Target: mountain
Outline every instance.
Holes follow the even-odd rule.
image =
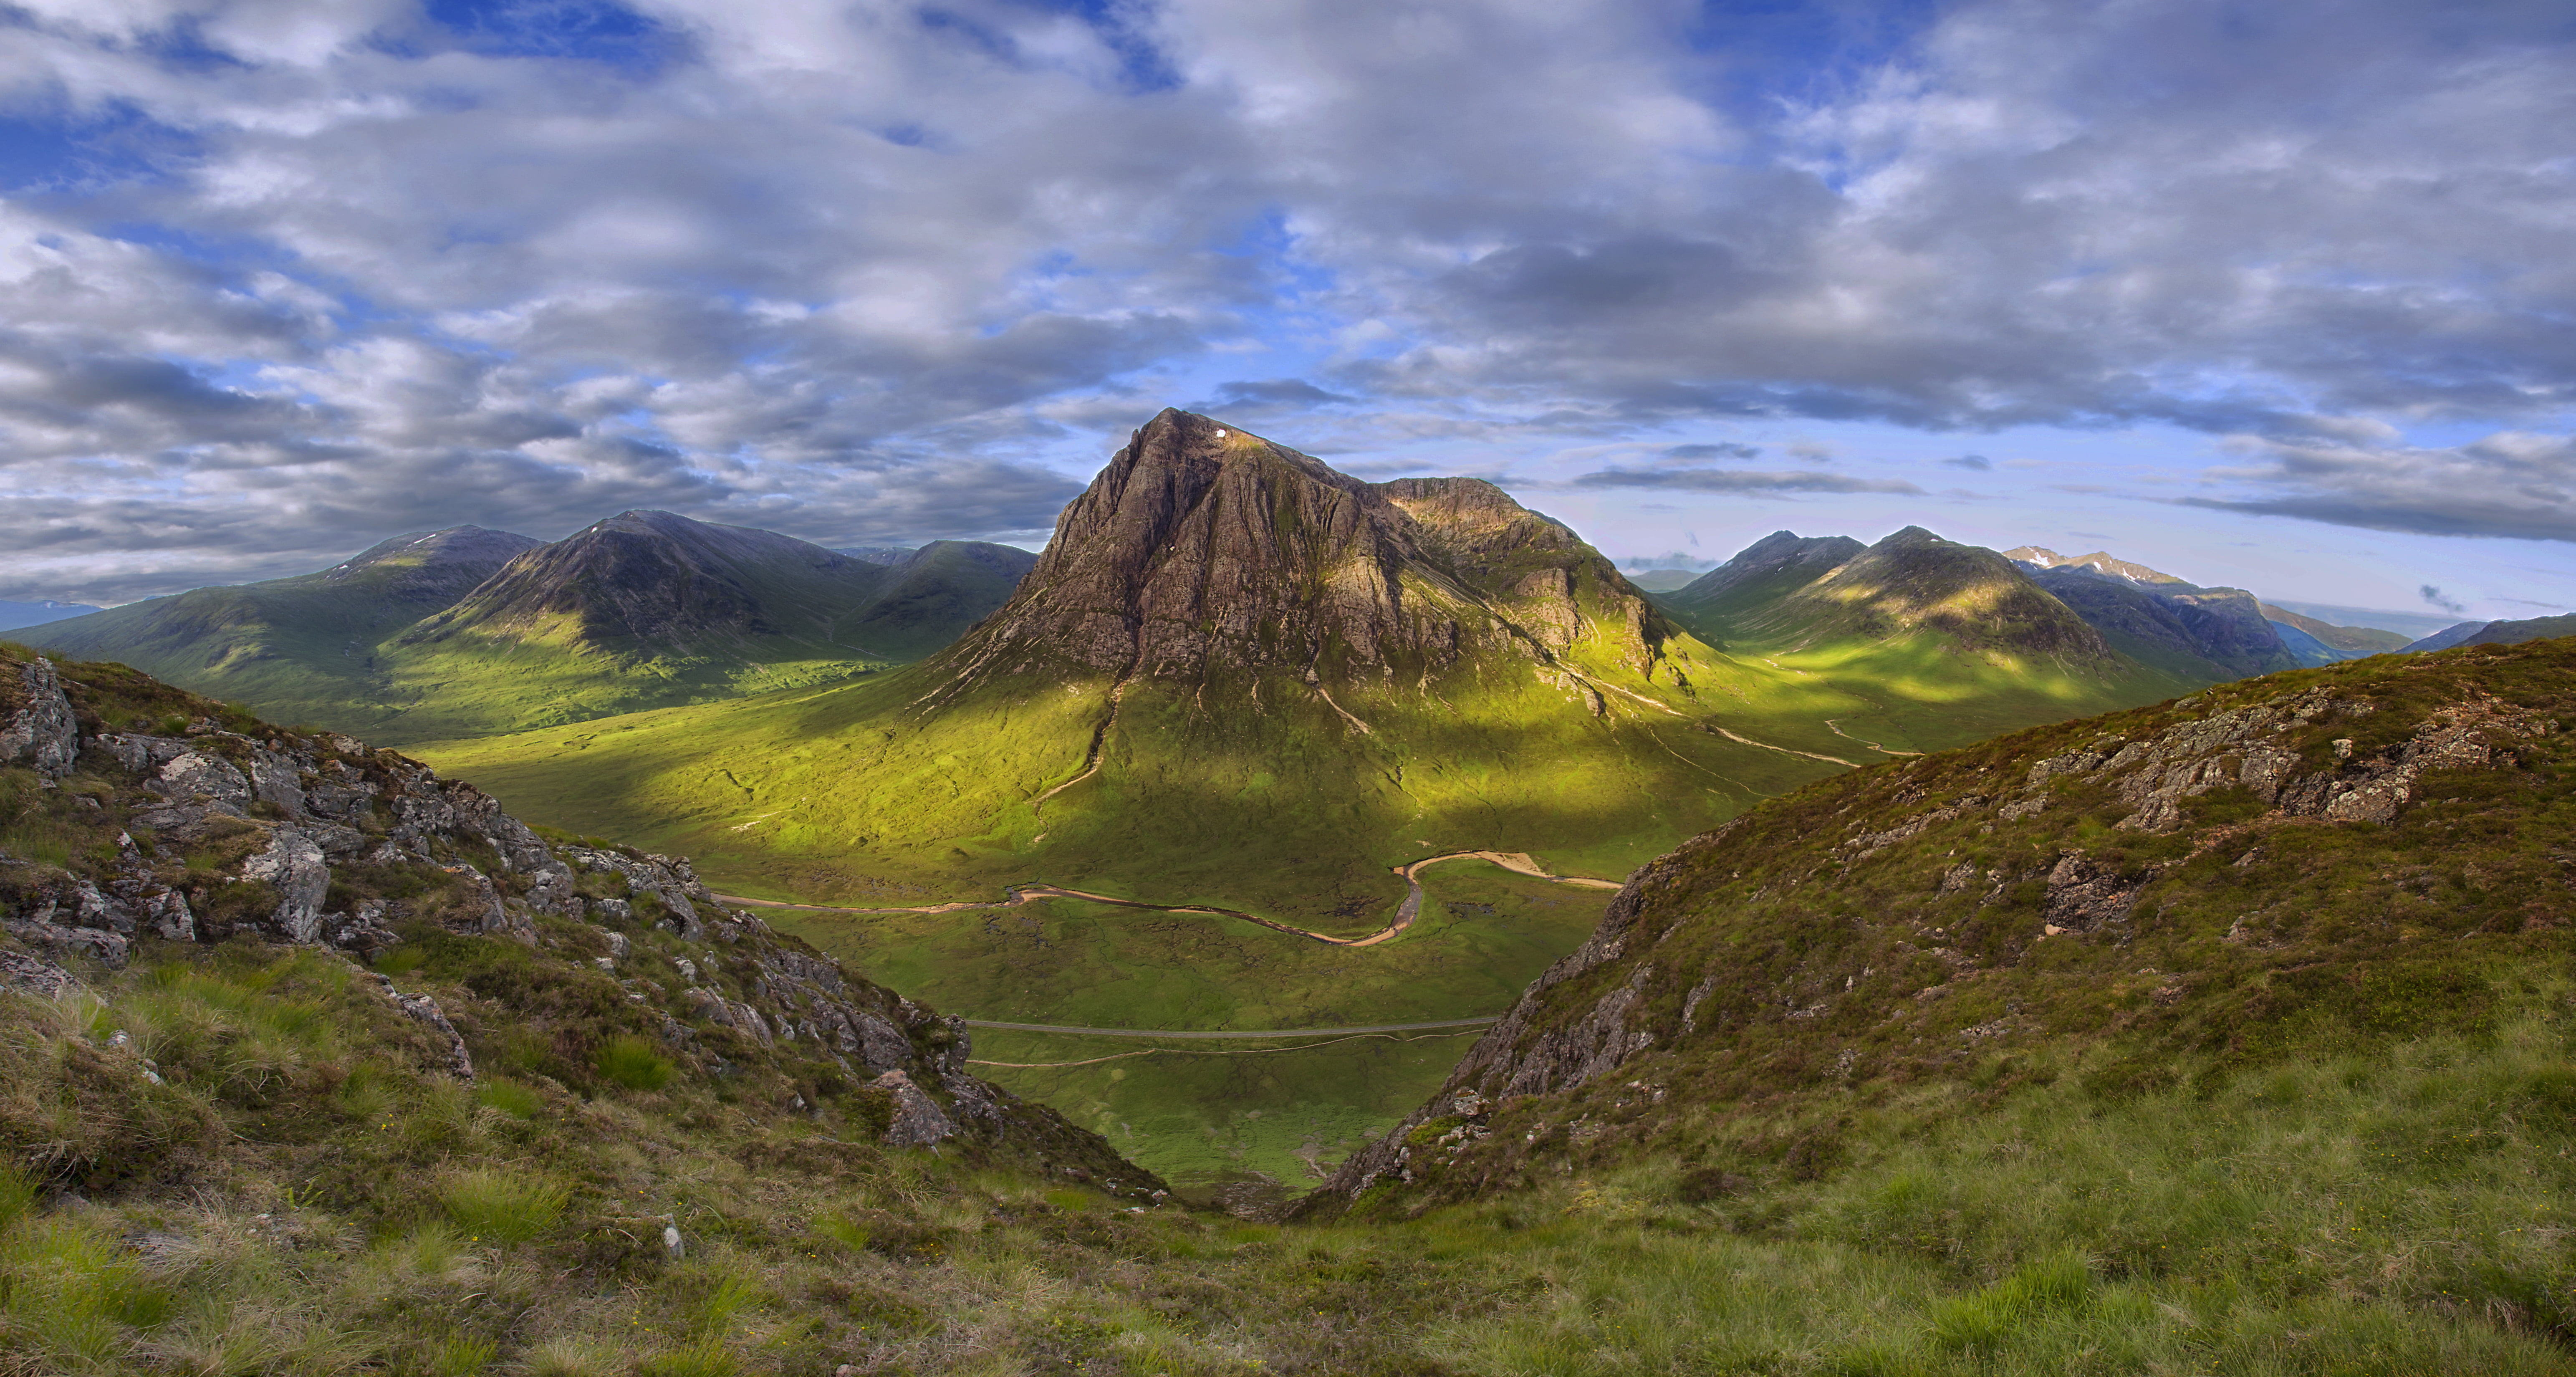
[[[94,613],[102,610],[95,606],[48,601],[37,602],[0,601],[0,630],[11,630]]]
[[[2404,650],[2411,640],[2403,634],[2371,627],[2337,625],[2266,602],[2258,605],[2260,613],[2277,627],[2293,628],[2317,642],[2337,658],[2363,658],[2369,655]],[[2284,631],[2283,638],[2287,645],[2291,637]],[[2309,663],[2325,663],[2323,659]]]
[[[2400,634],[2410,641],[2443,631],[2456,624],[2448,617],[2282,599],[2271,599],[2266,607],[2299,614],[2339,626]]]
[[[2109,643],[2131,658],[2187,681],[2209,683],[2298,667],[2302,662],[2289,651],[2253,596],[2241,589],[2205,589],[2139,566],[2099,557],[2118,567],[2109,572],[2081,560],[2048,565],[2024,561],[2032,579],[2101,631]]]
[[[1002,605],[1037,562],[1037,555],[1008,545],[942,540],[912,550],[888,564],[895,576],[863,611],[841,623],[841,634],[899,661],[921,658],[944,647]]]
[[[1869,546],[1848,537],[1800,537],[1786,530],[1768,535],[1698,581],[1655,600],[1677,620],[1729,653],[1842,696],[1842,710],[1827,714],[1837,735],[1875,748],[1910,752],[1953,745],[2020,726],[2170,696],[2218,677],[2133,662],[2032,577],[2034,572],[1995,553],[1909,527]]]
[[[1769,607],[1775,600],[1813,582],[1868,548],[1850,537],[1801,538],[1784,529],[1753,543],[1724,564],[1658,600],[1662,605],[1686,616],[1703,633],[1721,642],[1732,634],[1733,619]]]
[[[1178,903],[1191,896],[1301,921],[1370,926],[1404,891],[1388,868],[1436,849],[1544,851],[1570,865],[1617,873],[1658,843],[1826,768],[1855,747],[1826,728],[1835,700],[1718,653],[1673,623],[1576,534],[1477,479],[1420,479],[1372,484],[1211,418],[1167,410],[1141,429],[1061,516],[1051,542],[1005,604],[953,645],[904,672],[783,699],[626,719],[579,736],[537,732],[438,754],[542,816],[619,835],[703,839],[709,863],[740,882],[808,900],[902,886],[965,897],[1037,874]]]
[[[46,627],[29,639],[67,653],[116,658],[183,684],[286,716],[401,743],[478,734],[841,679],[928,654],[1001,603],[1025,554],[1006,547],[941,541],[889,567],[767,532],[701,523],[669,513],[634,510],[550,544],[473,527],[395,539],[322,573],[238,588],[203,589]]]
[[[2461,623],[2444,631],[2403,646],[2405,653],[2423,653],[2468,644],[2516,644],[2527,641],[2576,634],[2576,614],[2545,618],[2477,623]]]
[[[2004,558],[2046,569],[2086,569],[2102,575],[2144,585],[2182,584],[2186,581],[2145,566],[2117,558],[2100,551],[2081,556],[2065,556],[2041,547],[2026,546],[2003,552]]]
[[[1656,569],[1627,574],[1632,585],[1650,593],[1675,591],[1696,580],[1700,575],[1693,571],[1677,569]]]
[[[371,718],[358,707],[382,696],[385,666],[378,646],[425,617],[446,608],[538,541],[470,525],[394,537],[324,571],[254,584],[203,588],[33,628],[21,638],[70,655],[119,662],[227,701],[256,702],[281,719],[363,725]]]
[[[917,547],[888,545],[841,547],[834,549],[835,553],[883,565],[893,565],[901,563],[906,557],[914,553]]]
[[[1964,1290],[1806,1371],[2089,1371],[2079,1353],[2121,1348],[2120,1370],[2159,1368],[2188,1345],[2214,1370],[2253,1370],[2258,1351],[2299,1352],[2308,1371],[2360,1365],[2379,1327],[2410,1354],[2388,1370],[2563,1370],[2558,1294],[2570,1267],[2555,1248],[2483,1223],[2543,1163],[2574,1147],[2557,973],[2576,955],[2576,901],[2554,843],[2576,816],[2576,639],[2405,660],[2380,659],[2232,683],[2186,699],[1846,774],[1761,806],[1635,873],[1588,944],[1545,974],[1405,1123],[1344,1164],[1305,1211],[1457,1230],[1460,1220],[1595,1218],[1753,1236],[1767,1249],[1828,1243],[1844,1268],[1928,1266]],[[1768,1307],[1699,1330],[1603,1292],[1604,1342],[1629,1353],[1748,1326]],[[2220,1295],[2280,1284],[2292,1270],[2336,1301],[2302,1312],[2295,1342]],[[2146,1316],[2191,1295],[2210,1308]]]

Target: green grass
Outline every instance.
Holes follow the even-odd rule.
[[[489,1240],[505,1244],[526,1242],[544,1235],[562,1218],[569,1192],[561,1185],[527,1174],[524,1168],[484,1167],[457,1172],[438,1187],[437,1198],[455,1224],[472,1241]]]
[[[668,1084],[675,1070],[673,1062],[658,1052],[650,1041],[638,1035],[629,1034],[617,1037],[600,1050],[596,1058],[596,1067],[603,1077],[630,1090],[645,1091],[659,1090]]]
[[[1499,1014],[1548,963],[1582,941],[1597,924],[1611,892],[1555,885],[1468,860],[1425,871],[1426,908],[1403,938],[1366,949],[1339,948],[1217,917],[1139,912],[1071,901],[1049,901],[983,914],[849,917],[773,911],[769,920],[875,979],[967,1017],[1065,1026],[1212,1030],[1358,1026]],[[1292,1046],[1315,1041],[1171,1043],[1184,1050],[1085,1067],[1038,1069],[978,1066],[977,1073],[1065,1112],[1171,1181],[1193,1187],[1264,1179],[1296,1191],[1316,1180],[1315,1162],[1339,1159],[1365,1135],[1383,1131],[1436,1087],[1472,1038],[1429,1034],[1410,1041],[1369,1038],[1322,1049],[1234,1055],[1255,1047]],[[1157,1043],[976,1029],[975,1056],[991,1062],[1077,1061],[1132,1052]]]

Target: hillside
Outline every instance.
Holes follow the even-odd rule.
[[[46,648],[117,661],[276,716],[402,743],[496,732],[838,679],[927,655],[1001,603],[1030,556],[1007,547],[944,541],[879,564],[770,533],[701,523],[667,513],[629,511],[551,545],[472,527],[395,539],[322,573],[234,588],[207,588],[31,630]]]
[[[2338,625],[2266,602],[2259,605],[2260,614],[2277,626],[2291,627],[2313,638],[2336,653],[2341,658],[2365,658],[2369,655],[2404,650],[2411,640],[2403,634],[2371,627]]]
[[[833,903],[912,893],[906,904],[995,897],[1002,885],[1038,878],[1156,902],[1221,904],[1357,937],[1376,929],[1405,890],[1390,868],[1444,850],[1532,851],[1569,870],[1614,874],[1748,803],[1833,767],[1832,699],[1720,655],[1668,621],[1576,535],[1474,479],[1362,483],[1292,450],[1202,417],[1164,412],[1065,511],[1052,542],[1007,603],[949,649],[904,672],[833,687],[444,748],[436,757],[533,813],[589,830],[691,848],[711,870],[764,895]],[[1768,745],[1727,738],[1717,727],[1759,722]]]
[[[1909,527],[1869,547],[1847,537],[1798,537],[1786,530],[1767,536],[1687,587],[1655,599],[1675,619],[1741,660],[1840,696],[1845,706],[1833,717],[1834,731],[1848,743],[1906,753],[1963,744],[1997,732],[2174,695],[2219,676],[2176,673],[2127,658],[2071,608],[2002,556]]]
[[[0,1040],[0,1349],[47,1372],[378,1366],[445,1373],[584,1340],[711,1361],[750,1348],[739,1311],[765,1303],[743,1269],[786,1262],[786,1238],[848,1260],[938,1251],[944,1230],[916,1202],[954,1188],[940,1160],[1001,1173],[1023,1216],[1069,1217],[1103,1197],[1152,1205],[1164,1186],[1085,1131],[970,1075],[968,1031],[714,900],[684,860],[537,836],[478,792],[393,753],[275,728],[112,664],[49,663],[0,645]],[[865,1312],[800,1336],[847,1358],[868,1350]],[[707,1152],[760,1172],[705,1170]],[[291,1254],[301,1279],[288,1291],[276,1266]]]
[[[2506,1333],[2564,1338],[2571,1265],[2551,1237],[2524,1230],[2569,1200],[2567,967],[2576,908],[2556,841],[2576,816],[2576,759],[2561,724],[2576,719],[2576,641],[2557,640],[2350,664],[2229,684],[2174,703],[2026,731],[1959,751],[1840,775],[1753,810],[1633,875],[1586,947],[1549,971],[1399,1131],[1345,1164],[1312,1208],[1387,1217],[1604,1172],[1663,1180],[1734,1228],[1934,1256],[2000,1284],[1955,1314],[1961,1350],[2024,1352],[2111,1303],[2330,1310],[2338,1297],[2397,1331],[2469,1315]]]
[[[2534,619],[2464,623],[2405,645],[2402,649],[2409,653],[2423,653],[2472,644],[2515,644],[2527,641],[2576,634],[2576,615]]]
[[[258,703],[270,715],[288,721],[328,721],[344,730],[375,728],[392,718],[390,667],[381,644],[455,602],[538,542],[512,533],[462,526],[394,537],[323,571],[255,584],[204,588],[31,628],[21,634],[46,648],[87,659],[112,660],[223,700]]]
[[[1155,1184],[1052,1116],[952,1070],[990,1070],[954,1026],[700,895],[684,862],[522,832],[478,795],[397,757],[282,731],[106,665],[63,665],[63,700],[12,651],[0,685],[0,1152],[0,1363],[44,1373],[393,1372],[609,1377],[1035,1372],[1390,1374],[2357,1372],[2568,1374],[2569,1270],[2551,1220],[2570,1205],[2565,892],[2547,846],[2565,827],[2563,715],[2576,654],[2563,643],[2435,657],[2412,677],[2349,666],[1826,781],[1642,872],[1583,955],[1559,968],[1471,1066],[1530,1096],[1451,1095],[1388,1145],[1409,1155],[1340,1223],[1276,1225],[1133,1202]],[[2159,785],[2213,747],[2273,764],[2292,755],[2277,816],[2236,786],[2177,796],[2173,832],[2121,832],[2117,794],[2141,756]],[[342,947],[286,941],[311,895]],[[1260,1066],[1219,1050],[1114,1063]],[[2092,764],[2109,731],[2147,749]],[[2037,763],[2046,809],[2015,813]],[[2094,873],[2042,854],[2073,838]],[[2136,891],[2124,864],[2164,857]],[[1863,1033],[1891,1007],[1904,1032]]]

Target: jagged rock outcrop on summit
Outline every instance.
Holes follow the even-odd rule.
[[[1545,664],[1582,634],[1610,636],[1637,671],[1651,674],[1673,629],[1621,575],[1562,525],[1523,508],[1489,483],[1456,477],[1373,484],[1336,472],[1313,458],[1202,416],[1167,409],[1137,433],[1059,520],[1054,538],[1009,603],[938,660],[954,671],[933,701],[989,674],[1066,663],[1098,674],[1190,680],[1234,670],[1283,670],[1308,676],[1437,672],[1477,649],[1504,650]]]

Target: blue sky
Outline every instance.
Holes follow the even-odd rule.
[[[1631,563],[1713,562],[1774,528],[1875,538],[1910,523],[1983,544],[2108,550],[2192,578],[2299,600],[2500,617],[2576,608],[2576,17],[2562,4],[2153,4],[1218,3],[608,3],[604,0],[20,0],[0,26],[0,598],[111,601],[321,567],[388,534],[472,521],[550,539],[624,507],[652,506],[844,544],[977,536],[1032,543],[1129,430],[1166,404],[1205,410],[1362,475],[1482,474]]]

